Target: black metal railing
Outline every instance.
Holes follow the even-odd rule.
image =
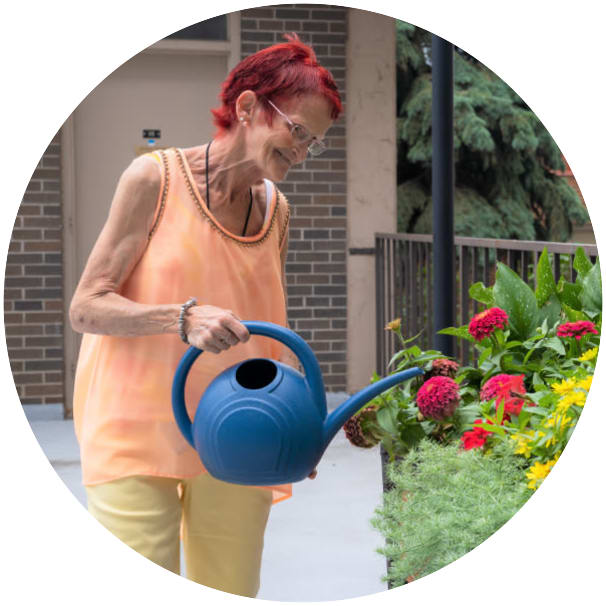
[[[403,333],[407,338],[421,333],[414,342],[423,349],[433,348],[433,281],[432,236],[423,234],[390,234],[381,233],[375,235],[376,281],[377,356],[377,372],[384,374],[389,361],[397,349],[396,336],[384,328],[387,323],[398,317],[402,319]],[[469,287],[480,280],[489,287],[494,281],[497,261],[503,262],[519,274],[531,287],[535,288],[535,269],[540,255],[545,246],[549,252],[556,283],[562,274],[572,281],[577,277],[572,262],[577,247],[582,247],[593,263],[598,254],[596,245],[587,244],[455,237],[453,254],[455,258],[455,281],[456,325],[465,325],[479,309],[479,304],[468,296]],[[468,343],[456,343],[456,357],[465,364],[473,355]]]

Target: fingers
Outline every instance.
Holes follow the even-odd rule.
[[[233,312],[212,306],[195,306],[190,309],[186,317],[185,328],[189,344],[208,352],[218,354],[241,342],[247,342],[250,336],[249,332]]]

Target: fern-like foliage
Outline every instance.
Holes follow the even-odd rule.
[[[564,178],[552,172],[564,168],[561,152],[541,122],[519,96],[504,82],[479,61],[457,48],[454,57],[454,139],[457,194],[455,198],[455,231],[459,235],[520,239],[566,241],[572,233],[573,223],[582,224],[589,220],[587,212],[577,193]],[[431,233],[431,159],[432,155],[431,134],[431,38],[428,32],[404,22],[397,21],[398,183],[400,187],[398,230],[404,232]],[[411,201],[403,194],[421,189],[425,201],[423,207],[418,207],[419,195]],[[483,221],[490,216],[490,229]]]
[[[394,488],[385,494],[383,506],[376,510],[372,523],[385,537],[385,547],[377,550],[390,561],[388,573],[384,580],[396,587],[442,568],[475,548],[505,524],[520,508],[532,493],[526,486],[525,473],[521,466],[522,458],[515,456],[510,448],[503,443],[488,457],[475,450],[461,452],[458,444],[445,446],[426,440],[401,460],[388,465],[387,474]]]

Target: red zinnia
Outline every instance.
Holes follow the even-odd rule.
[[[485,443],[487,438],[491,433],[478,425],[484,422],[480,419],[474,421],[475,426],[472,430],[462,433],[461,440],[463,443],[463,448],[466,450],[482,447]],[[486,420],[487,423],[492,424],[489,420]]]
[[[447,376],[454,379],[459,368],[459,365],[456,361],[442,358],[432,360],[431,370],[430,368],[429,375],[430,377],[439,376]]]
[[[431,378],[425,382],[417,392],[416,400],[420,411],[423,416],[437,420],[443,420],[451,416],[459,405],[460,400],[458,384],[451,378],[443,376],[437,376]]]
[[[599,334],[593,322],[589,321],[579,321],[575,322],[570,322],[560,325],[557,329],[557,337],[573,337],[579,340],[585,335],[590,334]]]
[[[524,375],[516,375],[500,374],[492,377],[485,383],[480,392],[480,399],[485,402],[495,398],[497,408],[504,401],[504,415],[514,414],[519,415],[524,403],[523,399],[513,394],[525,394]],[[531,406],[535,404],[529,403]]]
[[[469,323],[468,330],[472,337],[479,342],[485,338],[491,336],[496,328],[504,329],[508,321],[508,315],[504,310],[498,307],[493,307],[475,315]]]

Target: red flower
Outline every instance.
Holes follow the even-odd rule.
[[[437,376],[431,378],[425,382],[417,392],[416,400],[420,411],[423,416],[437,420],[443,420],[451,416],[459,405],[460,400],[458,384],[451,378],[443,376]]]
[[[447,376],[454,379],[459,368],[459,364],[455,361],[441,358],[433,360],[429,374],[430,377],[439,376]]]
[[[503,401],[505,415],[515,414],[519,415],[525,400],[515,395],[526,393],[523,375],[516,375],[500,374],[492,377],[485,383],[480,392],[480,399],[483,401],[496,400],[496,408],[498,408]],[[528,405],[534,406],[533,402]]]
[[[508,314],[502,309],[497,307],[493,307],[475,315],[469,323],[468,330],[472,337],[479,342],[485,338],[491,336],[496,328],[504,329],[508,322]]]
[[[593,322],[587,321],[579,321],[575,322],[570,322],[560,325],[557,329],[557,337],[573,337],[579,340],[585,335],[590,334],[599,334]]]
[[[472,430],[462,433],[461,440],[463,443],[463,448],[467,450],[481,447],[485,444],[487,437],[492,433],[479,426],[484,420],[478,419],[473,422],[475,426]],[[492,424],[490,420],[486,420],[487,423]]]

